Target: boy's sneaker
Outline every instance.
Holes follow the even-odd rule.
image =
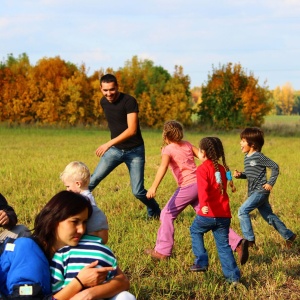
[[[286,247],[289,249],[292,247],[293,243],[295,240],[297,235],[295,234],[293,234],[290,238],[286,240]]]
[[[200,266],[198,265],[194,264],[190,267],[190,271],[195,272],[206,272],[208,270],[208,266]]]

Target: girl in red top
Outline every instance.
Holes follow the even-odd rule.
[[[238,282],[240,278],[240,271],[238,268],[229,244],[229,232],[231,217],[229,202],[229,198],[227,192],[227,181],[229,181],[233,192],[235,190],[230,171],[226,163],[223,146],[219,138],[215,137],[206,137],[201,140],[199,144],[199,154],[198,156],[202,163],[197,169],[196,173],[198,188],[198,194],[200,209],[197,213],[197,215],[190,228],[192,240],[192,246],[193,252],[196,258],[193,265],[190,269],[191,271],[202,272],[207,271],[208,267],[208,255],[204,246],[204,242],[203,238],[205,233],[211,230],[215,240],[222,269],[224,275],[229,282]],[[222,157],[222,166],[218,161]]]

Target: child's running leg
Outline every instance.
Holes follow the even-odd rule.
[[[244,239],[240,236],[232,229],[230,227],[228,236],[229,238],[229,244],[232,250],[233,251],[237,252],[239,261],[241,265],[244,265],[247,261],[249,257],[249,251],[248,249],[249,245],[248,240]]]
[[[238,211],[238,217],[240,221],[240,224],[243,235],[247,240],[251,242],[255,242],[255,238],[250,217],[250,212],[262,205],[265,201],[266,197],[268,196],[268,194],[262,193],[253,193],[241,206]]]
[[[163,209],[160,218],[161,224],[159,228],[156,242],[155,251],[166,256],[171,256],[172,250],[174,243],[174,221],[177,217],[189,204],[193,203],[198,200],[197,184],[196,183],[184,187],[178,188]]]
[[[294,233],[289,229],[286,226],[279,218],[278,216],[273,213],[272,209],[267,196],[266,200],[258,209],[260,213],[264,219],[268,224],[273,226],[285,240],[287,240],[291,239],[294,235]]]
[[[202,217],[202,216],[197,215],[194,220],[190,228],[190,232],[192,241],[192,249],[195,256],[194,264],[191,268],[190,270],[193,271],[206,271],[208,268],[209,263],[208,260],[208,255],[204,245],[204,241],[203,238],[204,234],[212,229],[212,226],[214,226],[214,222],[215,218]],[[228,241],[228,236],[227,239]]]
[[[228,236],[229,232],[230,218],[216,218],[216,226],[212,229],[217,248],[219,257],[221,264],[223,273],[226,278],[229,282],[238,282],[240,278],[240,272],[239,268],[238,268],[231,249],[229,245],[229,240]]]
[[[229,244],[231,247],[232,251],[235,251],[237,247],[241,242],[243,238],[237,234],[234,230],[230,228],[229,231]]]

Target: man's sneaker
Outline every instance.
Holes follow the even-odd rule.
[[[195,272],[206,272],[208,270],[208,266],[200,266],[198,265],[194,264],[190,267],[190,271]]]
[[[293,243],[295,240],[297,236],[296,234],[293,234],[290,238],[286,240],[286,247],[289,249],[292,247]]]
[[[249,252],[248,250],[249,244],[248,240],[244,239],[242,239],[238,245],[235,250],[237,252],[240,264],[243,265],[247,262],[249,256]]]

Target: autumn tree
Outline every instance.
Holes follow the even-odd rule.
[[[202,100],[199,106],[198,114],[200,122],[218,128],[227,129],[244,126],[258,126],[262,125],[265,115],[271,110],[272,106],[270,102],[270,93],[267,86],[261,87],[258,83],[258,78],[257,80],[251,72],[248,76],[240,64],[236,64],[228,63],[227,65],[223,65],[218,68],[213,68],[212,74],[208,76],[207,84],[202,85]]]
[[[293,88],[290,83],[287,83],[280,88],[278,85],[273,92],[273,97],[277,107],[277,111],[284,115],[290,115],[293,109],[295,102],[295,97]]]
[[[24,53],[15,58],[12,54],[8,55],[6,61],[0,64],[0,110],[0,121],[7,121],[12,122],[25,123],[30,122],[31,118],[29,112],[31,104],[31,99],[28,93],[28,86],[27,77],[31,70],[31,67],[28,56]]]
[[[155,66],[151,60],[139,60],[137,56],[134,56],[131,61],[127,61],[124,67],[119,69],[115,74],[118,80],[120,86],[120,90],[126,93],[133,95],[137,100],[139,104],[139,113],[141,125],[153,127],[161,127],[166,120],[172,119],[176,119],[184,124],[189,124],[191,114],[190,105],[190,94],[189,89],[190,81],[189,77],[183,74],[183,68],[179,66],[175,66],[175,70],[172,77],[167,71],[160,66]]]
[[[151,60],[139,60],[135,55],[131,60],[126,62],[124,67],[115,71],[111,69],[96,71],[92,76],[88,77],[84,63],[79,67],[58,57],[42,58],[34,66],[30,65],[27,55],[23,54],[17,58],[10,54],[5,62],[0,63],[0,121],[6,121],[22,123],[55,124],[69,124],[73,125],[82,124],[101,124],[106,120],[99,102],[102,95],[100,88],[99,78],[105,73],[112,73],[116,75],[121,91],[133,95],[139,103],[139,113],[141,125],[149,127],[161,127],[166,120],[176,119],[186,125],[191,123],[192,103],[189,89],[190,81],[189,77],[185,75],[181,66],[176,66],[173,75],[160,66],[155,66]]]

